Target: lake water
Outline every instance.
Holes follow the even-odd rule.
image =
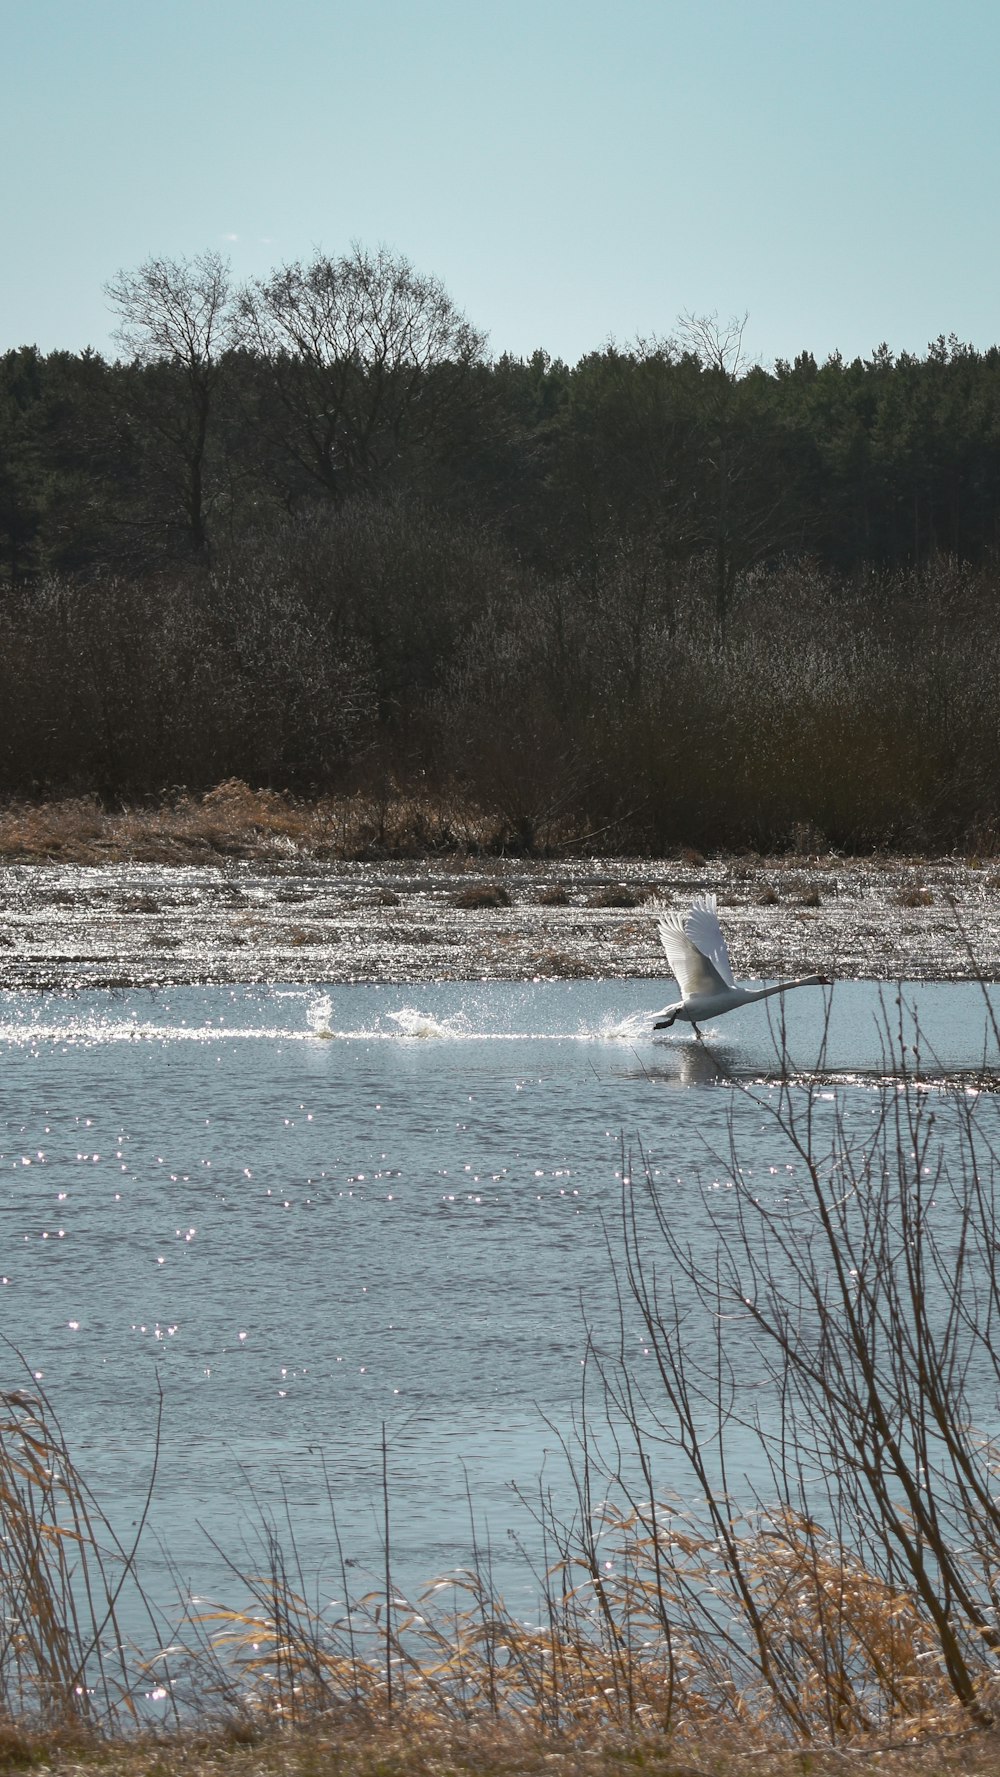
[[[336,1560],[324,1466],[345,1550],[363,1588],[381,1560],[381,1433],[386,1432],[396,1573],[413,1588],[469,1556],[467,1486],[494,1543],[525,1524],[508,1482],[530,1489],[555,1452],[578,1399],[586,1328],[614,1337],[615,1299],[604,1227],[614,1243],[624,1153],[641,1148],[691,1243],[711,1237],[707,1207],[730,1182],[732,1133],[741,1166],[769,1191],[785,1190],[794,1165],[762,1107],[776,1094],[775,1000],[728,1016],[699,1044],[687,1029],[652,1038],[650,1013],[669,997],[662,981],[367,987],[254,987],[0,996],[1,1329],[50,1391],[78,1464],[112,1518],[125,1532],[137,1517],[152,1454],[158,1381],[164,1396],[163,1452],[143,1570],[147,1587],[166,1605],[181,1579],[202,1593],[233,1590],[212,1538],[237,1556],[260,1503],[292,1512],[305,1571],[334,1575]],[[866,1131],[886,1090],[887,1034],[899,1017],[895,990],[845,982],[829,996],[805,990],[786,1001],[788,1051],[796,1068],[815,1068],[825,1037],[824,1074],[801,1088]],[[920,1023],[921,1071],[974,1074],[995,1052],[980,988],[922,983],[901,990]],[[12,1351],[0,1367],[4,1387],[26,1382]],[[509,1556],[505,1590],[530,1586]],[[996,1100],[982,1095],[982,1114],[995,1119]],[[637,1316],[627,1335],[641,1355]]]

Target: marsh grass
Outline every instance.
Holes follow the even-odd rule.
[[[502,855],[507,848],[507,832],[502,820],[456,795],[410,795],[400,790],[387,797],[356,794],[305,799],[267,789],[253,789],[241,780],[227,780],[201,796],[178,791],[153,804],[104,805],[95,797],[0,804],[0,860],[50,860],[91,865],[118,860],[167,864],[238,858],[285,862],[297,857],[325,860],[347,860]]]
[[[135,1560],[146,1512],[129,1547],[122,1544],[88,1490],[69,1453],[51,1404],[34,1377],[28,1377],[29,1386],[0,1394],[0,1644],[0,1721],[34,1724],[49,1729],[96,1730],[139,1719],[135,1701],[136,1672],[127,1655],[119,1621],[120,1600],[128,1588],[137,1591]],[[149,1612],[150,1628],[159,1627]]]
[[[628,888],[624,885],[607,885],[598,889],[587,897],[587,905],[594,908],[619,909],[633,908],[641,904],[649,896],[644,892],[637,892]]]
[[[509,907],[512,900],[508,891],[502,884],[495,882],[471,883],[464,888],[453,892],[449,897],[451,904],[459,908],[470,910],[481,910],[495,908]]]
[[[726,1734],[764,1746],[788,1737],[790,1714],[801,1744],[841,1743],[895,1728],[911,1735],[961,1730],[968,1721],[940,1669],[934,1633],[917,1604],[849,1556],[811,1520],[782,1511],[731,1518],[729,1559],[738,1563],[749,1593],[742,1626],[720,1608],[720,1537],[681,1509],[603,1510],[600,1526],[561,1523],[545,1504],[542,1509],[553,1561],[539,1577],[539,1606],[530,1621],[513,1616],[489,1585],[486,1565],[453,1574],[411,1601],[393,1588],[388,1619],[384,1589],[368,1593],[336,1613],[318,1611],[306,1598],[302,1578],[277,1549],[267,1572],[240,1576],[253,1598],[244,1608],[218,1608],[197,1619],[204,1636],[194,1689],[263,1732],[277,1722],[303,1729],[324,1718],[382,1723],[398,1715],[421,1731],[486,1723],[599,1742],[602,1737],[668,1733],[689,1744]],[[772,1688],[744,1644],[750,1611],[770,1628],[786,1672],[793,1660],[802,1678],[792,1706],[776,1712]],[[877,1716],[872,1677],[893,1702],[891,1718]]]

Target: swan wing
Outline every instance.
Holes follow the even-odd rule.
[[[716,899],[713,893],[698,898],[686,913],[674,912],[666,914],[659,922],[659,934],[671,971],[678,983],[684,998],[718,993],[735,985],[726,945],[717,917]]]
[[[694,945],[716,971],[725,987],[733,987],[735,983],[726,943],[717,915],[716,897],[714,893],[705,895],[694,901],[685,924],[686,932]]]

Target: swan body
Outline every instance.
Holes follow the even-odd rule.
[[[829,985],[830,977],[819,973],[762,987],[736,986],[723,933],[718,920],[715,894],[707,894],[695,899],[687,913],[671,912],[659,920],[658,930],[670,968],[680,988],[682,998],[654,1014],[654,1030],[669,1028],[677,1021],[688,1022],[697,1030],[697,1024],[742,1006],[802,986]]]

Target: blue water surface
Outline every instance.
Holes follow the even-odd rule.
[[[248,987],[0,996],[0,1329],[52,1397],[78,1465],[123,1534],[139,1519],[162,1390],[163,1446],[143,1564],[146,1587],[166,1605],[179,1585],[220,1596],[232,1585],[218,1548],[237,1551],[263,1512],[293,1515],[300,1558],[335,1589],[340,1571],[334,1523],[359,1588],[380,1568],[384,1436],[396,1571],[412,1590],[469,1556],[469,1502],[520,1586],[507,1532],[525,1530],[511,1481],[530,1491],[540,1474],[560,1471],[559,1443],[578,1407],[587,1333],[613,1347],[619,1334],[614,1271],[624,1174],[644,1162],[668,1201],[672,1223],[693,1245],[715,1239],[709,1209],[731,1188],[734,1164],[778,1194],[794,1183],[796,1162],[768,1113],[790,1068],[819,1113],[845,1117],[864,1140],[901,1064],[929,1079],[966,1074],[971,1092],[996,1050],[987,1001],[976,985],[846,983],[742,1009],[696,1038],[683,1027],[653,1038],[650,1015],[668,996],[661,981],[393,987]],[[628,1355],[642,1358],[640,1319],[625,1307]],[[26,1383],[13,1348],[0,1361],[3,1386]]]

